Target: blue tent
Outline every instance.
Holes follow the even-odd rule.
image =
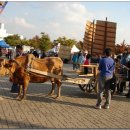
[[[3,40],[1,40],[0,43],[0,47],[3,48],[9,48],[10,46]]]

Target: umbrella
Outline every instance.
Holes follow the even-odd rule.
[[[3,48],[9,48],[10,46],[3,40],[1,40],[0,43],[0,47]]]

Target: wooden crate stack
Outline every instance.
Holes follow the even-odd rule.
[[[88,21],[87,22],[85,30],[84,40],[83,42],[83,46],[84,50],[88,50],[89,54],[91,54],[93,56],[99,55],[103,55],[104,49],[108,47],[112,49],[113,55],[115,52],[115,47],[116,31],[116,23],[112,22],[108,22],[106,18],[106,21],[97,20],[95,25],[94,23],[95,21],[92,22]]]
[[[71,48],[67,46],[60,45],[60,49],[59,50],[58,55],[62,60],[66,59],[70,60],[71,56]]]

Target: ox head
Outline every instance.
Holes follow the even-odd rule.
[[[5,59],[0,59],[0,76],[6,76],[4,75],[8,74],[8,71],[6,67],[5,69],[5,64],[9,61]]]
[[[16,67],[15,68],[14,62],[17,66],[19,64],[14,60],[12,60],[0,59],[0,76],[4,76],[10,73],[11,71],[13,73],[14,72]]]

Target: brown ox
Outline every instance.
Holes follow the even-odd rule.
[[[47,81],[50,80],[52,84],[52,88],[50,93],[47,95],[51,95],[54,94],[55,85],[57,85],[58,89],[57,95],[56,98],[59,97],[60,97],[61,87],[61,79],[44,76],[40,76],[38,75],[32,74],[25,72],[26,68],[29,66],[34,69],[36,69],[42,71],[47,72],[58,75],[62,75],[63,63],[61,59],[57,57],[47,57],[43,59],[39,59],[34,57],[32,54],[28,54],[27,56],[22,56],[18,57],[13,60],[4,60],[0,62],[0,75],[4,75],[6,74],[13,73],[12,78],[11,78],[14,83],[18,83],[18,84],[23,86],[23,95],[21,98],[21,88],[18,95],[21,101],[24,97],[25,98],[28,85],[29,82],[36,83],[42,83]]]

